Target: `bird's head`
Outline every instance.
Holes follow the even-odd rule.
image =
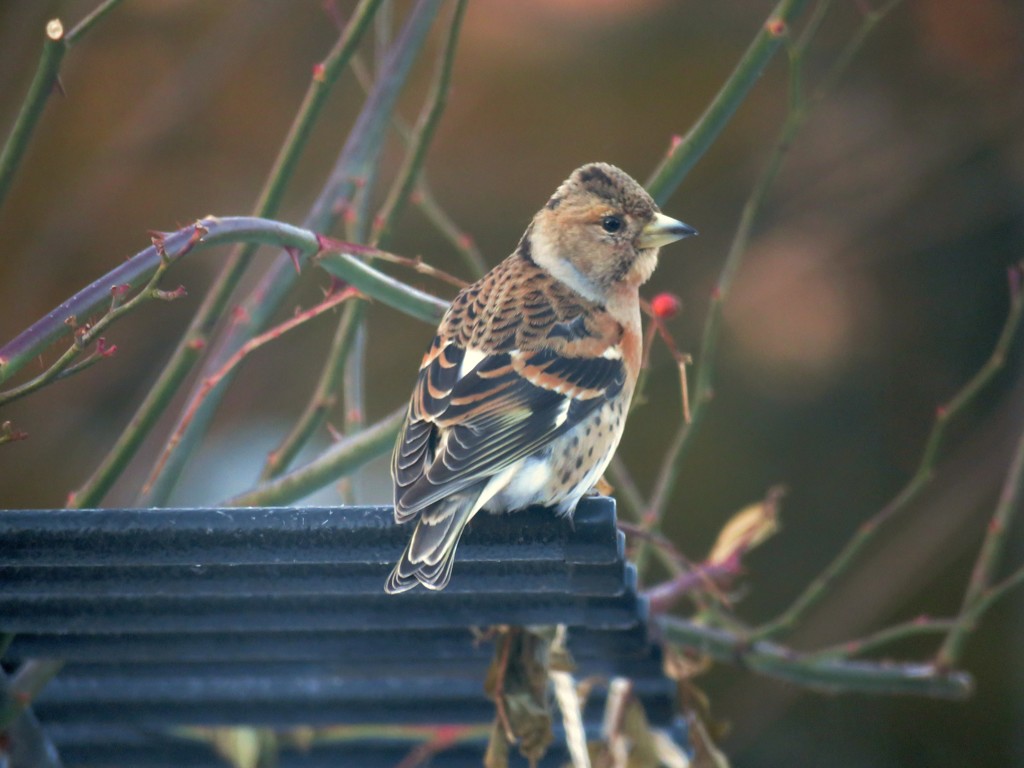
[[[591,300],[603,303],[611,293],[624,287],[635,289],[649,278],[655,269],[660,246],[697,234],[695,229],[660,212],[658,206],[640,184],[619,168],[603,163],[590,163],[575,170],[536,215],[523,240],[532,259],[555,277]]]

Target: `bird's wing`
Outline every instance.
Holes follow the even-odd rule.
[[[424,359],[403,430],[393,455],[396,519],[401,523],[436,501],[494,475],[579,424],[585,417],[620,392],[626,380],[626,371],[616,339],[610,339],[601,353],[575,356],[557,351],[551,346],[528,350],[482,352],[463,348],[453,340],[438,336]],[[553,326],[552,336],[565,332],[561,323]],[[464,361],[477,362],[469,371],[461,371]]]

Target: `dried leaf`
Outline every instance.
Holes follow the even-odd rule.
[[[652,736],[660,763],[665,768],[692,768],[692,762],[684,750],[673,740],[669,734],[661,730],[652,730]]]
[[[549,699],[547,695],[549,639],[517,626],[501,629],[496,638],[494,658],[485,681],[485,692],[496,704],[498,726],[508,738],[518,743],[520,753],[533,764],[541,759],[554,739]]]
[[[688,719],[690,743],[694,751],[692,763],[693,768],[730,768],[730,763],[724,753],[720,751],[708,733],[703,722],[699,717],[693,716]]]
[[[773,488],[763,501],[749,505],[733,516],[722,529],[705,563],[712,565],[720,565],[741,557],[751,549],[759,545],[777,532],[779,528],[778,517],[778,503],[782,495],[782,488]]]
[[[219,727],[213,728],[197,727],[187,729],[185,735],[209,743],[219,755],[235,768],[258,768],[271,752],[276,750],[276,738],[270,729],[261,729],[242,727]]]
[[[500,720],[496,717],[492,728],[484,758],[484,768],[508,768],[509,760],[509,745],[504,733]]]

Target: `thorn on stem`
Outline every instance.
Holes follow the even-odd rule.
[[[168,256],[165,249],[165,245],[167,233],[151,230],[148,232],[152,244],[160,257],[161,261],[166,263],[168,260]]]
[[[285,250],[291,259],[294,267],[297,274],[301,274],[300,255],[300,251],[297,247],[291,246],[286,246]]]
[[[96,353],[99,357],[108,358],[112,357],[116,354],[118,347],[114,344],[107,344],[105,337],[100,337],[96,343]]]
[[[325,83],[325,67],[323,63],[318,63],[313,66],[313,80],[318,83]]]
[[[110,309],[113,310],[120,306],[131,290],[131,286],[126,283],[113,285],[110,290],[111,296],[111,302]]]
[[[670,155],[675,153],[681,145],[683,141],[683,136],[676,134],[671,137],[670,144],[669,153]]]

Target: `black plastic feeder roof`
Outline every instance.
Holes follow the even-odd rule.
[[[476,639],[470,629],[496,625],[566,625],[578,676],[629,677],[654,726],[673,728],[673,684],[662,676],[659,652],[646,635],[646,603],[637,595],[634,568],[626,563],[612,499],[593,498],[580,503],[573,524],[542,510],[478,517],[464,535],[450,587],[439,593],[417,590],[389,597],[382,584],[412,531],[393,524],[390,507],[0,511],[0,633],[15,633],[3,660],[9,671],[29,658],[59,658],[69,662],[37,698],[33,710],[67,766],[223,766],[209,746],[175,736],[178,725],[324,726],[330,724],[487,724],[495,709],[482,690],[493,647]],[[414,745],[378,739],[315,746],[307,752],[282,751],[280,766],[395,766]],[[480,766],[484,743],[462,744],[435,757],[432,766]],[[584,713],[588,733],[599,734],[604,701],[595,696]],[[542,765],[563,765],[569,759],[557,740]]]

